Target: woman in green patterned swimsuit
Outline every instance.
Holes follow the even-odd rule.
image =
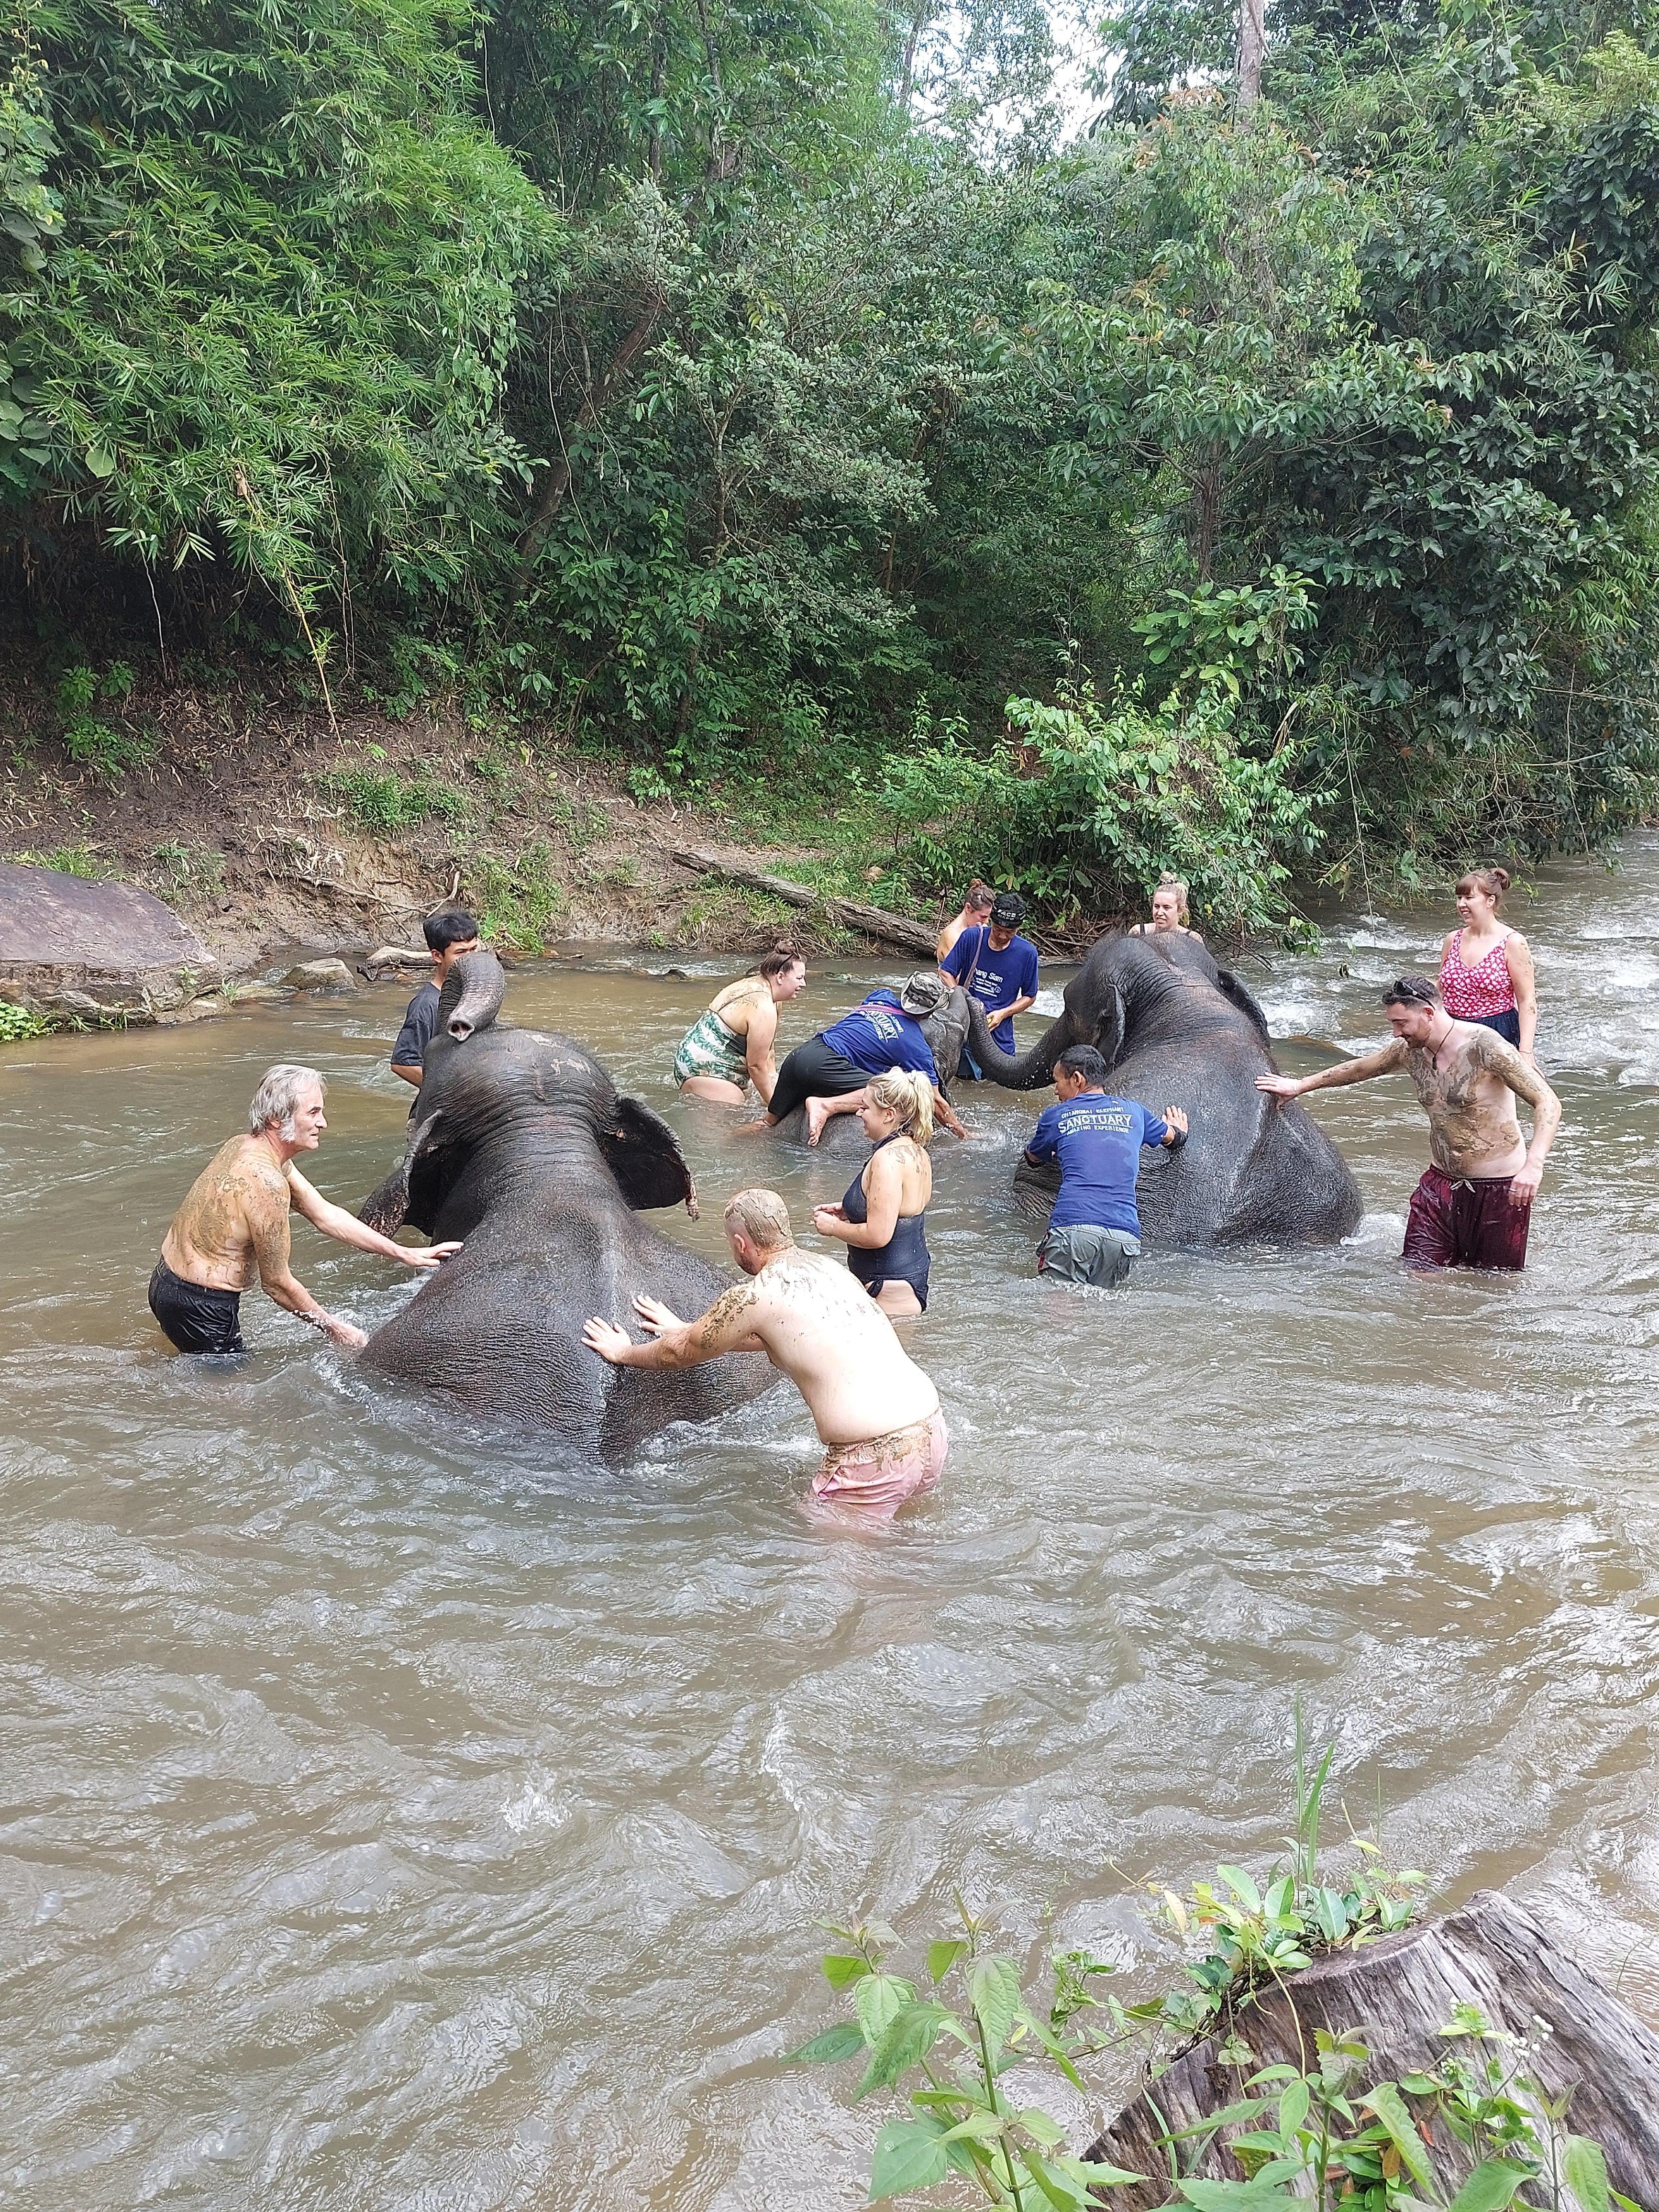
[[[779,1005],[798,994],[806,981],[804,957],[781,950],[764,956],[752,972],[724,988],[682,1040],[674,1063],[675,1083],[690,1095],[727,1103],[744,1103],[746,1085],[752,1083],[763,1105],[769,1103],[777,1074],[774,1050]]]

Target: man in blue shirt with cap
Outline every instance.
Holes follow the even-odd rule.
[[[1073,1045],[1060,1054],[1054,1069],[1057,1103],[1042,1114],[1025,1157],[1035,1164],[1059,1158],[1062,1181],[1038,1255],[1039,1273],[1103,1289],[1124,1281],[1141,1249],[1135,1194],[1142,1146],[1176,1149],[1186,1141],[1189,1124],[1183,1110],[1168,1106],[1160,1119],[1135,1101],[1106,1095],[1107,1065],[1093,1047]]]
[[[1014,1016],[1034,1004],[1038,991],[1039,957],[1034,944],[1016,933],[1025,915],[1024,902],[1016,893],[1004,891],[993,902],[988,925],[965,927],[940,963],[941,975],[963,986],[984,1012],[995,1044],[1008,1056],[1017,1053]],[[982,1072],[966,1050],[962,1055],[961,1073],[971,1079],[982,1079]]]

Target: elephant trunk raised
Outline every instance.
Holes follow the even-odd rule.
[[[1092,1045],[1106,1061],[1110,1088],[1158,1113],[1174,1104],[1192,1115],[1191,1139],[1178,1152],[1148,1156],[1139,1178],[1139,1208],[1149,1247],[1199,1248],[1252,1240],[1329,1242],[1350,1233],[1362,1215],[1360,1193],[1335,1146],[1299,1105],[1279,1103],[1255,1089],[1255,1077],[1274,1067],[1265,1018],[1250,993],[1193,938],[1115,934],[1097,942],[1066,988],[1064,1010],[1027,1054],[1012,1059],[998,1048],[977,1006],[971,1014],[971,1048],[988,1080],[1009,1089],[1033,1089],[1051,1081],[1058,1055],[1070,1045]],[[1057,1188],[1057,1170],[1022,1162],[1015,1174],[1016,1193],[1031,1210],[1046,1213]]]

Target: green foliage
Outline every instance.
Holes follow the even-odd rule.
[[[18,863],[47,868],[88,880],[104,880],[114,872],[111,857],[103,848],[88,843],[44,850],[18,849],[7,857]]]
[[[1297,748],[1286,738],[1267,750],[1252,749],[1227,685],[1211,686],[1188,708],[1175,695],[1151,714],[1132,700],[1110,708],[1086,686],[1049,705],[1025,699],[1009,702],[1008,720],[1024,741],[1020,752],[976,753],[951,725],[933,738],[921,731],[910,750],[888,763],[879,801],[891,820],[902,860],[921,881],[957,884],[976,872],[1019,887],[1062,919],[1079,912],[1125,911],[1168,868],[1187,878],[1203,926],[1224,934],[1294,927],[1286,891],[1292,866],[1312,852],[1319,836],[1312,799],[1296,788]]]
[[[1360,1844],[1360,1869],[1335,1881],[1324,1878],[1318,1829],[1334,1753],[1310,1769],[1298,1721],[1295,1772],[1297,1827],[1289,1863],[1257,1880],[1241,1866],[1224,1866],[1184,1899],[1164,1889],[1160,1910],[1183,1936],[1199,1929],[1209,1948],[1186,1972],[1187,1987],[1133,2006],[1091,1986],[1115,1969],[1085,1952],[1052,1954],[1046,1999],[1029,1995],[1017,1960],[997,1948],[991,1923],[956,1899],[957,1927],[925,1947],[925,1977],[891,1971],[898,1936],[882,1923],[822,1923],[837,1943],[820,1961],[830,1988],[851,1998],[853,2016],[814,2036],[784,2063],[795,2066],[860,2063],[853,2103],[880,2093],[903,2104],[875,2136],[868,2195],[878,2203],[965,2183],[969,2192],[929,2201],[1009,2206],[1016,2212],[1091,2212],[1144,2178],[1067,2152],[1064,2126],[1030,2098],[1037,2075],[1056,2074],[1081,2093],[1089,2062],[1128,2041],[1148,2039],[1149,2071],[1201,2034],[1218,2037],[1218,2063],[1240,2070],[1239,2094],[1200,2124],[1161,2137],[1176,2203],[1203,2212],[1486,2212],[1523,2203],[1534,2212],[1609,2212],[1611,2198],[1601,2148],[1566,2128],[1572,2093],[1548,2094],[1536,2067],[1543,2029],[1528,2040],[1494,2028],[1474,2005],[1458,2005],[1441,2032],[1446,2056],[1423,2072],[1381,2080],[1361,2032],[1316,2029],[1300,2064],[1259,2065],[1248,2044],[1249,1989],[1295,1972],[1317,1954],[1361,1944],[1406,1924],[1422,1876],[1382,1873],[1375,1844]],[[1194,2156],[1223,2130],[1243,2181],[1194,2176]],[[1468,2173],[1453,2192],[1438,2180],[1430,2144],[1456,2143]]]
[[[133,689],[134,675],[129,665],[117,660],[100,675],[84,663],[70,667],[58,682],[58,696],[64,716],[64,746],[68,757],[77,765],[90,768],[112,781],[153,760],[159,746],[154,732],[111,726],[92,711],[96,702],[124,702]]]
[[[508,863],[484,856],[474,861],[471,873],[476,888],[471,903],[479,918],[482,935],[488,940],[525,953],[541,953],[555,933],[555,924],[568,910],[568,894],[553,872],[551,854],[546,842],[537,841]]]
[[[1516,15],[1401,0],[1279,0],[1261,104],[1243,118],[1224,91],[1237,12],[1204,0],[1118,0],[1105,24],[1112,110],[1085,143],[1054,155],[1053,22],[1032,0],[898,15],[853,0],[666,0],[649,11],[507,0],[476,21],[430,0],[236,0],[216,9],[120,0],[13,0],[0,114],[0,541],[14,587],[46,624],[73,599],[142,632],[299,651],[333,697],[354,682],[398,716],[435,693],[532,745],[542,726],[623,760],[641,804],[698,787],[739,788],[762,826],[844,809],[849,851],[881,793],[901,896],[930,898],[969,868],[1016,876],[1055,920],[1138,899],[1164,865],[1200,882],[1212,927],[1287,929],[1304,878],[1428,881],[1476,848],[1531,854],[1600,843],[1659,800],[1659,71],[1647,20],[1565,0]],[[65,715],[69,757],[112,777],[146,759],[150,741],[90,700]],[[359,794],[370,827],[442,811],[384,777]],[[951,734],[896,757],[920,712]],[[1008,700],[1037,775],[1003,742]]]
[[[433,819],[453,821],[464,819],[469,809],[464,794],[445,781],[421,774],[407,779],[393,772],[366,767],[328,773],[322,780],[326,789],[341,799],[356,825],[373,834],[386,835]]]
[[[51,1025],[38,1010],[0,997],[0,1044],[29,1041],[47,1035]]]

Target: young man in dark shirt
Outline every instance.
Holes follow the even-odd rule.
[[[1037,1257],[1040,1273],[1097,1287],[1109,1287],[1124,1280],[1140,1249],[1136,1188],[1142,1146],[1177,1147],[1187,1140],[1188,1116],[1179,1109],[1167,1106],[1161,1119],[1134,1101],[1104,1094],[1107,1070],[1101,1054],[1091,1046],[1073,1046],[1060,1054],[1054,1069],[1057,1103],[1042,1113],[1025,1157],[1035,1164],[1058,1158],[1063,1178]]]
[[[965,927],[940,963],[940,974],[946,981],[961,984],[981,1007],[996,1044],[1008,1056],[1017,1052],[1013,1016],[1033,1005],[1038,991],[1039,958],[1036,946],[1017,933],[1026,910],[1019,895],[1006,891],[996,897],[987,925]],[[981,1071],[966,1050],[962,1056],[961,1074],[969,1079],[981,1079]]]
[[[434,963],[434,978],[422,985],[408,1005],[403,1025],[391,1053],[392,1073],[418,1091],[423,1078],[423,1055],[435,1030],[442,985],[457,958],[479,948],[479,926],[475,916],[459,908],[444,908],[428,917],[423,926],[424,938]]]

